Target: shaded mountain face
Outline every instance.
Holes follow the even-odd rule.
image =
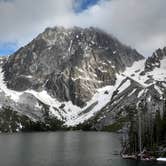
[[[48,28],[30,43],[26,46],[20,49],[14,54],[9,57],[7,62],[3,65],[4,79],[8,88],[13,90],[22,92],[31,89],[39,92],[45,90],[53,97],[61,102],[66,101],[70,101],[74,104],[81,107],[85,106],[87,101],[89,101],[96,92],[96,89],[109,85],[115,85],[116,81],[116,74],[123,71],[128,67],[132,66],[133,62],[143,59],[143,56],[136,51],[122,44],[115,38],[96,28],[90,28],[84,29],[76,27],[70,29],[66,29],[62,27],[56,27],[54,28]]]

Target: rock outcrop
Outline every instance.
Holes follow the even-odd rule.
[[[160,64],[161,66],[160,62],[165,56],[166,58],[166,47],[162,49],[157,49],[150,58],[149,56],[148,59],[146,61],[145,66],[145,70],[146,72],[151,71],[156,68],[160,68]]]

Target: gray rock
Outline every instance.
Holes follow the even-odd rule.
[[[60,101],[70,101],[79,106],[84,106],[86,101],[90,100],[93,95],[96,91],[96,89],[107,85],[114,85],[116,78],[116,73],[126,70],[124,69],[130,66],[136,61],[144,58],[137,51],[120,43],[117,39],[96,28],[84,28],[75,27],[70,29],[66,29],[62,27],[56,27],[54,28],[48,28],[35,39],[26,46],[20,49],[15,54],[11,55],[3,67],[5,79],[8,88],[18,91],[24,91],[28,89],[33,89],[37,91],[47,90],[51,96],[55,97]]]

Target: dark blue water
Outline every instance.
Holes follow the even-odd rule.
[[[164,163],[139,162],[121,159],[118,154],[121,148],[119,135],[105,132],[53,132],[49,133],[34,133],[12,134],[0,134],[0,166],[155,166],[164,165]]]

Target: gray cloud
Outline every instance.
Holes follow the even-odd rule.
[[[111,18],[110,18],[112,26],[111,27],[112,31],[123,41],[128,43],[134,47],[136,47],[136,48],[147,56],[152,53],[153,50],[163,46],[166,45],[166,13],[165,11],[166,1],[164,0],[114,0],[112,4],[111,10]]]
[[[16,41],[19,43],[25,43],[33,37],[44,30],[47,26],[51,26],[56,25],[56,22],[61,19],[64,21],[64,17],[69,16],[69,18],[71,13],[72,15],[73,9],[73,0],[60,0],[62,1],[56,0],[27,0],[8,0],[7,2],[5,1],[1,1],[0,4],[0,40],[4,42],[11,41]]]
[[[0,0],[0,42],[18,42],[19,45],[23,45],[31,40],[39,33],[43,31],[47,26],[51,26],[62,25],[67,27],[76,25],[77,26],[87,27],[90,26],[96,26],[116,36],[120,40],[126,44],[130,45],[135,48],[146,56],[150,56],[154,50],[160,47],[166,46],[166,13],[165,11],[166,1],[164,0],[102,0],[96,5],[80,13],[75,13],[73,9],[74,0],[16,0],[9,0],[6,2]]]

